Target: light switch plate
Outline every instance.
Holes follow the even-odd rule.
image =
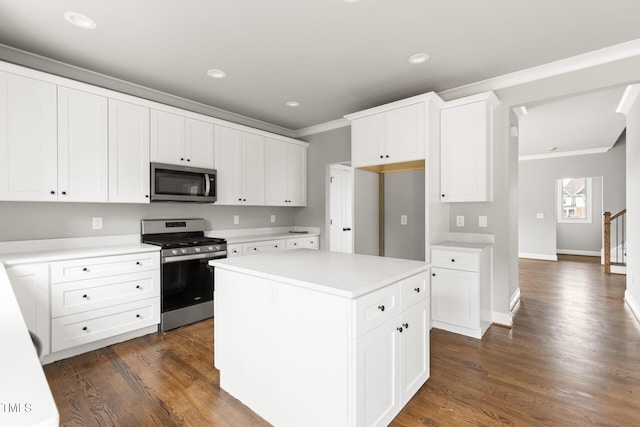
[[[408,221],[407,215],[401,215],[401,225],[407,225],[407,219]]]
[[[461,227],[465,226],[464,225],[464,216],[456,216],[456,226]]]
[[[102,229],[102,217],[93,217],[92,220],[92,229],[94,230],[98,230]]]
[[[240,220],[239,217],[239,215],[234,215],[233,218],[233,223],[234,225],[238,225]]]
[[[482,228],[488,227],[487,226],[487,216],[482,215],[478,217],[478,226]]]

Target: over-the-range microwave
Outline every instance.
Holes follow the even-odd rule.
[[[154,202],[162,201],[208,203],[212,203],[216,201],[216,170],[179,165],[151,162],[150,167],[151,173],[151,201]]]

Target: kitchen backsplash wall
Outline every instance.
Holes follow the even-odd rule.
[[[301,208],[273,207],[222,206],[178,203],[130,204],[63,203],[31,202],[0,202],[0,241],[7,241],[116,235],[140,234],[140,220],[150,218],[204,218],[208,229],[238,229],[268,227],[294,226],[294,212]],[[92,230],[92,217],[102,217],[102,230]],[[239,215],[239,225],[233,225],[233,215]],[[276,216],[276,223],[270,223],[271,214]]]

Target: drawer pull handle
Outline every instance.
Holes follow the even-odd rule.
[[[136,289],[141,289],[141,285],[136,285]]]
[[[378,309],[383,312],[384,312],[385,308],[385,307],[384,305],[380,305],[379,307],[378,305]]]
[[[87,272],[89,271],[87,267],[84,267],[82,270],[82,271]]]
[[[140,318],[141,316],[142,315],[138,314],[137,313],[136,318]]]
[[[432,273],[432,276],[434,277],[437,275],[434,273]]]
[[[87,299],[88,299],[88,295],[86,294],[85,293],[82,297],[82,298]]]
[[[401,334],[403,332],[403,328],[402,327],[398,327],[397,329]]]
[[[416,293],[420,293],[420,288],[414,288],[414,290]]]
[[[451,259],[451,262],[454,263],[455,261],[455,259]]]
[[[138,261],[136,261],[136,265],[140,265],[142,264]]]
[[[86,326],[82,328],[83,331],[87,331],[88,329]]]
[[[409,326],[408,323],[404,323],[403,326],[405,329],[408,329]]]

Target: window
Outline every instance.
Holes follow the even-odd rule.
[[[565,178],[557,180],[557,203],[558,209],[557,222],[562,223],[592,223],[592,178],[583,178]]]

